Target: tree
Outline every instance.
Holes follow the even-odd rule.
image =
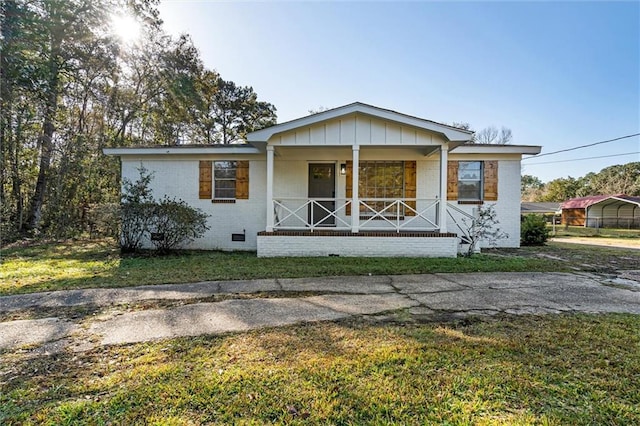
[[[474,133],[471,140],[472,143],[481,144],[500,144],[505,145],[511,142],[513,137],[511,129],[502,126],[500,130],[493,126],[489,126],[479,131]],[[453,122],[451,126],[464,130],[474,131],[472,127],[468,122]]]
[[[253,89],[236,85],[205,69],[199,53],[188,36],[172,37],[165,33],[158,18],[157,0],[0,0],[0,203],[1,241],[6,242],[28,234],[56,237],[72,237],[89,230],[96,207],[119,203],[119,162],[103,155],[102,147],[187,143],[230,143],[240,141],[247,132],[275,123],[275,106],[259,101]],[[142,25],[141,38],[135,43],[121,43],[109,27],[111,14],[133,14]],[[203,77],[208,72],[214,85],[208,93],[215,103],[203,103]]]
[[[567,178],[561,178],[553,180],[547,183],[544,188],[543,194],[540,198],[540,201],[549,202],[562,202],[577,196],[577,192],[580,187],[580,181],[570,176]]]
[[[525,193],[524,192],[531,189],[540,189],[544,187],[544,183],[537,177],[530,175],[523,175],[521,178],[521,192]]]
[[[311,115],[316,114],[327,111],[331,109],[323,106],[319,106],[318,108],[313,109],[309,109],[308,112]]]
[[[196,108],[199,98],[197,81],[203,70],[203,65],[197,49],[188,36],[182,35],[176,40],[169,43],[170,48],[161,55],[160,81],[162,85],[160,93],[155,99],[155,107],[152,114],[153,119],[156,143],[169,145],[189,143],[193,143],[192,130],[196,121],[197,112]]]
[[[505,127],[501,127],[500,131],[495,126],[489,126],[477,132],[474,142],[480,144],[498,144],[502,145],[509,144],[512,139],[512,131]]]
[[[207,143],[231,144],[243,141],[247,133],[272,125],[276,123],[276,109],[272,104],[258,100],[257,96],[252,87],[244,87],[236,85],[233,81],[224,80],[217,72],[208,71],[201,76],[201,94],[199,127],[201,135],[205,137]]]
[[[581,181],[582,187],[579,191],[581,195],[607,195],[624,194],[634,196],[640,195],[640,162],[633,162],[622,165],[615,165],[603,169],[598,173],[588,173]]]
[[[559,178],[544,184],[536,177],[525,175],[521,177],[522,201],[537,201],[560,202],[573,198],[595,195],[609,195],[624,194],[634,196],[640,196],[640,162],[632,162],[625,164],[606,167],[597,173],[591,172],[580,178]]]
[[[521,201],[534,201],[541,196],[544,183],[538,178],[534,176],[530,175],[523,175],[521,178]]]
[[[31,2],[23,7],[27,27],[26,34],[30,42],[29,48],[33,51],[28,55],[33,61],[33,71],[30,76],[34,79],[43,112],[42,117],[42,129],[38,141],[40,158],[36,183],[30,201],[29,213],[25,225],[26,229],[33,231],[39,228],[42,215],[42,211],[50,175],[49,171],[51,164],[54,147],[54,136],[60,99],[63,94],[65,80],[82,66],[82,61],[86,58],[81,55],[81,46],[89,40],[99,37],[98,32],[104,29],[106,18],[105,3],[91,0],[42,0]]]

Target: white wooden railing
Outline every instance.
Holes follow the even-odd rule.
[[[358,229],[369,230],[416,231],[436,231],[440,229],[439,209],[440,199],[423,199],[407,198],[401,199],[381,198],[359,199],[359,224]],[[313,231],[319,229],[352,230],[351,213],[347,216],[347,211],[351,209],[352,199],[336,198],[315,198],[279,197],[273,200],[274,216],[274,229],[281,230],[308,230]]]
[[[351,229],[350,219],[345,220],[347,207],[351,205],[351,199],[323,198],[316,198],[312,199],[304,198],[281,197],[273,200],[274,210],[274,229],[295,230],[311,230],[331,228],[337,230],[344,230]],[[322,217],[317,220],[313,220],[318,212],[323,213]],[[333,203],[335,208],[331,209],[322,204]]]
[[[373,199],[360,199],[360,228],[391,229],[397,232],[403,231],[435,231],[439,229],[438,212],[439,200],[435,199],[400,199],[377,198]],[[375,205],[382,205],[380,208]]]
[[[472,232],[475,225],[476,218],[471,214],[461,209],[456,205],[451,203],[447,203],[447,213],[456,227],[456,229],[452,231],[457,233],[462,243],[466,243],[469,241],[470,237],[469,233]]]

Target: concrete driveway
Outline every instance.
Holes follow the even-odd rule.
[[[0,322],[0,351],[22,349],[38,353],[58,352],[63,350],[84,351],[99,345],[122,344],[169,338],[243,331],[264,327],[282,326],[304,322],[335,320],[361,315],[378,317],[400,310],[422,320],[443,320],[473,315],[520,314],[549,314],[567,312],[603,313],[614,312],[640,314],[640,271],[627,271],[625,278],[611,279],[589,274],[543,273],[488,273],[342,277],[208,282],[113,289],[95,289],[63,291],[0,297],[0,315],[6,318],[27,317],[39,312],[51,312],[44,318],[15,320]],[[74,310],[92,308],[92,314],[80,315]],[[139,307],[141,303],[156,305],[151,308]]]

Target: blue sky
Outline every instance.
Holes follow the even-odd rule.
[[[207,67],[218,70],[225,79],[253,87],[261,99],[275,104],[280,122],[307,115],[309,109],[330,108],[358,101],[441,122],[469,122],[476,131],[490,125],[508,127],[513,130],[514,144],[542,145],[545,153],[640,132],[640,2],[260,2],[162,1],[159,11],[169,33],[190,33]],[[523,173],[536,175],[545,181],[568,176],[578,177],[608,166],[640,160],[640,136],[576,151],[523,161]],[[631,155],[580,161],[574,159],[635,152]],[[548,164],[537,164],[564,160],[574,161]]]

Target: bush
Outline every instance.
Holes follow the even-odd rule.
[[[549,236],[549,232],[547,228],[545,218],[541,215],[532,214],[530,215],[526,215],[521,225],[521,245],[544,245]]]
[[[138,169],[140,176],[134,183],[124,177],[123,182],[123,192],[121,197],[120,214],[121,225],[120,244],[122,252],[134,252],[140,248],[144,235],[148,232],[155,206],[150,187],[150,183],[153,178],[153,173],[150,173],[142,164]]]
[[[207,222],[208,215],[203,212],[199,209],[191,207],[185,202],[181,200],[170,199],[166,196],[159,202],[154,205],[153,212],[149,229],[152,243],[158,252],[162,253],[166,253],[192,240],[201,236],[208,229]]]
[[[465,257],[472,257],[481,240],[485,241],[491,246],[496,246],[498,240],[508,238],[508,234],[504,233],[498,226],[499,222],[494,204],[485,207],[481,206],[478,207],[476,217],[472,220],[468,220],[462,217],[462,222],[466,228],[465,233],[466,239],[468,244],[468,248]]]
[[[153,176],[143,165],[138,169],[140,176],[135,182],[123,178],[123,191],[120,207],[121,232],[120,237],[121,252],[136,252],[141,246],[146,237],[158,252],[164,254],[184,244],[202,236],[208,228],[207,223],[208,215],[200,210],[189,206],[186,202],[166,197],[159,201],[154,200],[150,186]]]

